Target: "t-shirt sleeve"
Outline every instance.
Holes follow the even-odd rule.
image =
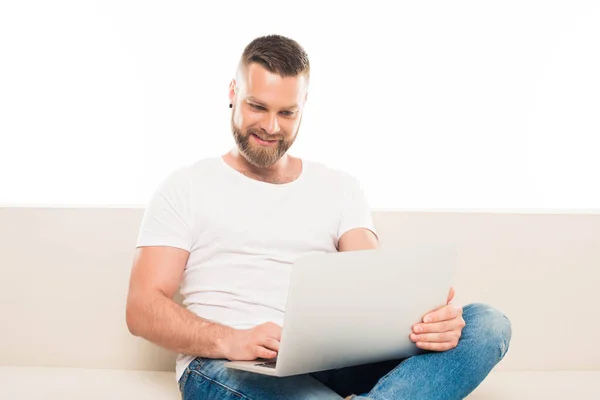
[[[137,247],[152,246],[169,246],[191,251],[194,241],[192,225],[192,214],[190,194],[190,182],[184,169],[180,168],[169,175],[166,179],[162,181],[146,206],[139,230],[137,242]]]
[[[338,232],[338,240],[348,231],[357,228],[365,228],[371,230],[377,237],[378,235],[374,226],[371,209],[362,187],[358,179],[348,175],[343,181],[340,222]]]

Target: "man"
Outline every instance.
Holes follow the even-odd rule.
[[[284,378],[277,378],[224,368],[225,360],[250,360],[275,357],[278,352],[291,266],[298,256],[312,252],[352,251],[378,248],[378,242],[369,207],[358,181],[348,174],[315,162],[294,157],[287,153],[298,135],[310,79],[309,59],[301,46],[289,38],[273,35],[255,39],[244,49],[236,75],[229,87],[232,132],[237,147],[223,156],[200,160],[189,166],[178,169],[162,182],[145,211],[131,276],[127,308],[127,322],[131,333],[178,353],[176,376],[184,399],[340,399],[354,397],[358,399],[460,399],[470,393],[505,355],[511,336],[510,322],[501,312],[483,304],[471,304],[461,308],[450,304],[455,293],[451,288],[447,303],[436,310],[424,310],[423,322],[415,325],[410,339],[427,352],[411,358]],[[172,300],[180,284],[186,309]]]

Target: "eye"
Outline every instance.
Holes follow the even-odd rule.
[[[294,112],[290,111],[282,111],[281,114],[285,116],[293,116],[294,114]]]
[[[250,107],[256,110],[263,111],[264,109],[264,107],[260,106],[255,104],[249,103]]]

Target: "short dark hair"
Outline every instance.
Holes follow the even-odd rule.
[[[310,76],[310,66],[308,56],[304,49],[295,40],[279,35],[274,34],[256,38],[246,46],[240,60],[240,66],[246,66],[252,63],[258,63],[270,72],[285,77],[293,77],[304,73],[308,79]]]

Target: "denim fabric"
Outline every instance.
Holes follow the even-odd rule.
[[[271,399],[286,400],[316,400],[341,399],[352,394],[357,394],[354,399],[381,400],[385,399],[436,400],[463,399],[477,387],[508,351],[512,333],[511,324],[504,314],[486,304],[474,303],[463,307],[463,317],[466,324],[457,348],[443,352],[427,352],[408,358],[314,373],[281,378],[228,369],[224,365],[225,360],[216,360],[197,358],[190,364],[179,381],[183,400],[227,400],[234,399],[267,400]]]

